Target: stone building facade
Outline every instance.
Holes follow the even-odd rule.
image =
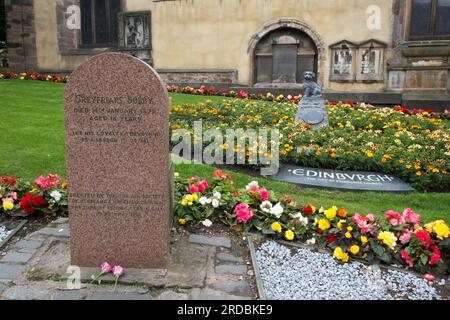
[[[246,88],[251,91],[269,89],[274,92],[301,92],[302,73],[307,70],[315,71],[319,82],[331,98],[346,98],[384,104],[397,104],[408,102],[412,107],[427,104],[441,106],[450,99],[450,0],[178,0],[3,0],[6,4],[10,67],[16,70],[39,70],[67,74],[89,57],[102,52],[120,51],[132,54],[154,66],[168,83],[200,85],[206,83],[225,88]]]

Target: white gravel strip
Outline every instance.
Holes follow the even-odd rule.
[[[7,230],[5,226],[1,225],[0,226],[0,242],[1,242],[13,231],[11,230]]]
[[[394,270],[383,271],[377,266],[368,266],[358,262],[354,262],[345,264],[339,263],[333,258],[332,254],[316,252],[302,248],[291,249],[274,241],[270,241],[262,244],[256,253],[256,257],[262,280],[266,298],[272,300],[395,300],[400,299],[423,300],[431,300],[442,299],[434,288],[424,279],[411,274]]]

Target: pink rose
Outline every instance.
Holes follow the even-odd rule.
[[[427,281],[434,282],[436,280],[435,276],[434,276],[430,274],[425,274],[424,277]]]
[[[124,274],[124,269],[120,266],[115,266],[112,268],[112,272],[114,276],[119,277]]]
[[[404,220],[409,223],[416,225],[420,224],[421,217],[410,209],[411,208],[408,208],[404,210],[403,215]]]
[[[112,271],[112,266],[107,262],[103,262],[101,265],[101,269],[103,273],[108,273]]]
[[[387,211],[385,215],[391,225],[395,227],[405,223],[405,221],[403,217],[397,212],[392,210],[388,211]]]
[[[238,222],[245,224],[246,223],[251,219],[252,219],[253,215],[252,211],[248,204],[244,203],[240,203],[242,204],[237,205],[235,209],[235,210],[237,217]]]
[[[258,190],[261,197],[262,201],[268,201],[270,199],[270,195],[267,189],[263,188],[261,188]]]

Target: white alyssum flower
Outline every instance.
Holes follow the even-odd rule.
[[[205,227],[211,227],[213,223],[212,222],[211,220],[207,219],[205,219],[205,220],[201,222]]]
[[[214,208],[218,208],[220,205],[220,201],[217,199],[213,199],[212,201],[212,205]]]
[[[276,218],[280,218],[282,214],[284,211],[283,206],[282,208],[281,203],[277,203],[275,206],[274,205],[270,211],[270,213],[276,217]]]
[[[256,188],[256,189],[259,188],[259,184],[258,181],[253,181],[251,182],[246,186],[246,190],[248,190]]]
[[[201,197],[199,200],[200,204],[202,205],[206,205],[212,202],[211,201],[211,200],[206,197]]]
[[[214,192],[213,194],[213,198],[220,200],[221,198],[221,193],[219,192]]]
[[[262,211],[267,213],[271,213],[271,211],[273,207],[272,203],[269,201],[264,201],[260,206],[260,207]]]
[[[312,238],[306,241],[307,246],[308,245],[314,245],[316,243],[316,239],[314,238]]]
[[[303,216],[301,212],[298,213],[293,216],[294,219],[298,219],[298,220],[302,226],[307,226],[308,224],[308,218]]]
[[[55,190],[51,192],[50,195],[51,197],[55,199],[55,201],[58,201],[56,202],[60,201],[61,197],[61,193],[59,191]]]

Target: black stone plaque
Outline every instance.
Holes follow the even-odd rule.
[[[411,186],[398,178],[390,174],[369,172],[347,171],[301,167],[290,165],[282,165],[276,175],[271,178],[276,180],[293,183],[308,187],[331,188],[358,191],[398,192],[410,192],[415,190]]]
[[[283,79],[292,80],[287,82],[295,82],[296,76],[297,50],[297,45],[275,45],[273,48],[274,55],[273,58],[273,80],[279,80]]]
[[[324,127],[328,127],[329,123],[328,120],[328,116],[324,101],[322,97],[303,97],[299,104],[299,109],[295,121],[302,121],[312,126],[316,129]]]

